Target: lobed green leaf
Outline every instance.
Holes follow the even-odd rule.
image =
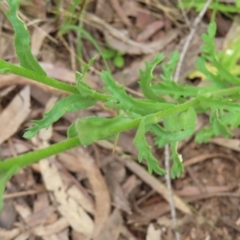
[[[153,74],[152,73],[156,65],[163,61],[164,57],[164,55],[162,54],[157,54],[151,63],[145,62],[145,70],[141,70],[139,71],[140,79],[139,84],[141,89],[143,93],[146,98],[151,99],[157,101],[164,101],[160,97],[155,94],[151,87],[152,83],[150,82],[155,78]]]
[[[179,114],[173,115],[168,117],[164,119],[164,129],[160,126],[153,125],[150,130],[155,133],[156,137],[155,138],[155,144],[160,147],[162,147],[169,143],[173,142],[177,142],[182,140],[188,137],[194,132],[196,124],[196,113],[194,109],[193,108],[189,108],[188,110]]]
[[[151,148],[147,142],[145,135],[146,132],[145,127],[144,119],[142,119],[139,125],[136,135],[134,139],[134,143],[136,146],[138,150],[138,158],[139,162],[142,162],[143,159],[145,159],[147,163],[148,167],[148,170],[150,174],[154,171],[155,172],[160,175],[162,175],[166,173],[166,171],[160,167],[157,159],[152,155]]]
[[[33,120],[34,124],[34,126],[27,129],[27,131],[25,132],[23,137],[29,139],[35,136],[41,129],[50,127],[50,125],[58,120],[67,112],[72,112],[81,110],[89,107],[95,104],[96,102],[97,101],[93,100],[86,99],[79,95],[72,95],[64,98],[57,102],[54,106],[48,113],[44,114],[44,115],[43,119],[39,120]]]
[[[106,85],[105,89],[113,95],[109,97],[109,101],[106,104],[107,107],[109,107],[117,109],[122,109],[130,112],[134,112],[143,116],[149,114],[157,112],[170,107],[174,106],[173,104],[169,103],[159,103],[154,101],[143,99],[136,99],[131,96],[127,94],[123,86],[122,87],[118,86],[113,78],[109,72],[105,71],[101,72],[101,77],[105,84]]]
[[[161,74],[161,78],[166,82],[170,82],[174,80],[173,79],[172,76],[174,72],[180,56],[178,52],[174,52],[170,55],[170,59],[168,63],[169,64],[162,64],[163,74]]]

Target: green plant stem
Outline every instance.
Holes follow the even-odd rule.
[[[211,94],[218,97],[224,96],[235,95],[233,94],[239,93],[240,95],[240,87],[234,87],[226,89],[216,91]]]
[[[0,60],[0,69],[2,69],[6,71],[6,73],[12,73],[16,75],[28,78],[28,79],[36,81],[41,83],[55,88],[66,92],[75,94],[79,94],[79,92],[76,87],[59,81],[49,77],[44,76],[32,71],[25,68],[20,67],[9,63],[2,60]]]
[[[159,111],[159,112],[147,115],[145,120],[145,124],[151,124],[159,122],[162,119],[169,116],[174,114],[179,113],[188,109],[191,107],[194,107],[198,105],[199,104],[199,100],[197,98],[192,100],[191,100],[188,102],[174,106],[174,107],[166,109],[166,110]]]
[[[0,170],[5,170],[9,169],[13,166],[19,166],[20,168],[25,167],[48,157],[52,156],[70,149],[75,147],[81,145],[80,141],[78,137],[74,137],[66,140],[59,143],[54,144],[48,147],[24,154],[23,154],[19,156],[7,159],[1,162],[0,163]],[[162,111],[157,113],[148,115],[146,118],[150,121],[149,124],[158,122],[161,119],[172,114],[186,110],[190,107],[196,106],[199,100],[195,99],[193,100],[183,104],[181,104],[173,108],[165,110]],[[119,132],[131,129],[136,127],[140,124],[141,118],[140,119],[136,119],[129,124],[125,125],[122,129],[122,127],[118,128]]]
[[[80,141],[78,137],[74,137],[66,140],[59,143],[54,144],[48,147],[31,152],[17,156],[18,157],[9,158],[5,160],[0,162],[0,171],[5,170],[7,170],[14,166],[18,166],[18,167],[22,168],[37,162],[41,160],[60,153],[75,147],[81,145]]]

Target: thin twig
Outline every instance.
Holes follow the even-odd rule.
[[[167,172],[165,176],[167,185],[169,198],[169,202],[171,213],[172,221],[175,234],[176,240],[180,240],[181,239],[180,234],[178,229],[178,225],[177,221],[175,205],[174,203],[172,190],[170,174],[170,157],[169,146],[168,143],[165,147],[164,152],[165,162],[165,166],[166,172]]]
[[[201,11],[195,19],[193,24],[191,28],[191,30],[187,38],[182,50],[178,64],[176,68],[175,74],[174,77],[174,81],[177,82],[178,82],[179,77],[183,61],[185,57],[187,51],[189,47],[191,41],[196,31],[197,26],[200,22],[205,13],[208,8],[208,7],[212,0],[207,0],[204,6]]]
[[[176,240],[180,240],[180,233],[179,233],[175,206],[173,198],[171,182],[170,171],[170,158],[169,145],[165,145],[165,161],[166,177],[165,175],[169,196],[169,203],[171,211],[171,214]],[[207,0],[203,8],[194,21],[189,34],[185,43],[182,50],[178,64],[175,71],[174,80],[176,82],[178,82],[182,64],[191,41],[196,31],[197,25],[199,24],[207,9],[212,0]]]

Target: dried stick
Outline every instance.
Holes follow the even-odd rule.
[[[181,239],[178,227],[177,219],[176,214],[175,204],[174,203],[172,189],[171,183],[170,170],[170,154],[169,147],[168,143],[165,147],[164,151],[165,165],[166,173],[165,177],[167,185],[169,198],[169,202],[171,213],[172,220],[173,226],[174,231],[176,240],[180,240]]]
[[[176,68],[175,74],[174,77],[174,81],[177,82],[178,82],[181,69],[184,58],[189,47],[191,41],[196,31],[197,25],[199,24],[207,9],[212,0],[207,0],[202,10],[201,11],[195,19],[193,24],[191,28],[191,30],[187,38],[182,50],[178,64]]]
[[[164,152],[165,161],[166,177],[165,175],[169,196],[169,203],[171,211],[172,222],[176,240],[180,240],[181,238],[178,228],[175,205],[174,202],[173,198],[171,182],[170,171],[170,159],[169,146],[168,143],[165,147]],[[184,45],[181,53],[180,57],[174,76],[174,82],[178,82],[181,69],[184,58],[189,47],[191,41],[196,31],[197,25],[199,24],[207,9],[212,0],[207,0],[204,6],[201,11],[195,19],[190,31],[190,32]]]

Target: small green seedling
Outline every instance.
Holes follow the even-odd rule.
[[[105,49],[102,53],[102,57],[107,60],[107,59],[111,59],[113,62],[114,66],[118,68],[122,68],[124,66],[125,62],[123,55],[124,55],[123,53],[119,52],[116,50],[109,48],[107,49]]]
[[[33,126],[26,130],[24,137],[28,139],[34,137],[41,129],[49,127],[67,112],[79,111],[92,106],[98,101],[103,102],[106,107],[117,110],[117,116],[108,118],[93,116],[77,119],[75,123],[69,126],[67,140],[52,145],[48,147],[7,159],[0,162],[0,199],[2,199],[3,192],[7,180],[20,169],[41,160],[81,145],[85,146],[102,139],[111,139],[117,136],[122,132],[132,129],[137,130],[133,141],[138,150],[138,156],[139,162],[146,161],[149,173],[154,173],[160,175],[165,174],[165,170],[161,166],[158,160],[153,154],[146,138],[146,134],[153,133],[155,145],[160,148],[167,144],[170,145],[172,162],[171,177],[175,178],[180,176],[184,170],[182,158],[177,149],[178,142],[193,135],[195,131],[197,115],[208,112],[209,116],[209,125],[195,134],[195,140],[199,143],[208,142],[210,138],[216,136],[231,137],[231,132],[240,125],[240,79],[228,66],[236,64],[238,59],[238,54],[234,59],[233,64],[228,58],[228,65],[220,61],[218,54],[215,50],[214,38],[216,31],[216,25],[213,21],[209,26],[207,32],[202,36],[203,40],[202,53],[196,62],[198,71],[205,75],[207,85],[203,87],[185,85],[173,82],[172,76],[180,55],[176,52],[172,53],[168,63],[162,63],[164,55],[158,53],[153,61],[145,63],[145,68],[139,72],[139,85],[144,97],[140,98],[135,98],[127,93],[124,85],[119,85],[108,70],[101,73],[101,78],[105,85],[104,89],[97,91],[89,87],[82,79],[93,63],[93,58],[80,72],[76,72],[76,85],[73,86],[48,77],[31,52],[29,43],[30,39],[26,26],[19,18],[17,14],[19,3],[15,0],[8,0],[9,10],[6,14],[13,27],[15,34],[14,40],[16,52],[20,65],[19,67],[0,59],[0,73],[5,75],[9,73],[25,77],[64,91],[70,95],[60,100],[41,120],[33,120]],[[152,75],[154,68],[161,63],[163,73],[159,76]],[[214,74],[208,69],[208,64],[218,70]],[[83,32],[83,29],[71,26],[71,29]]]

